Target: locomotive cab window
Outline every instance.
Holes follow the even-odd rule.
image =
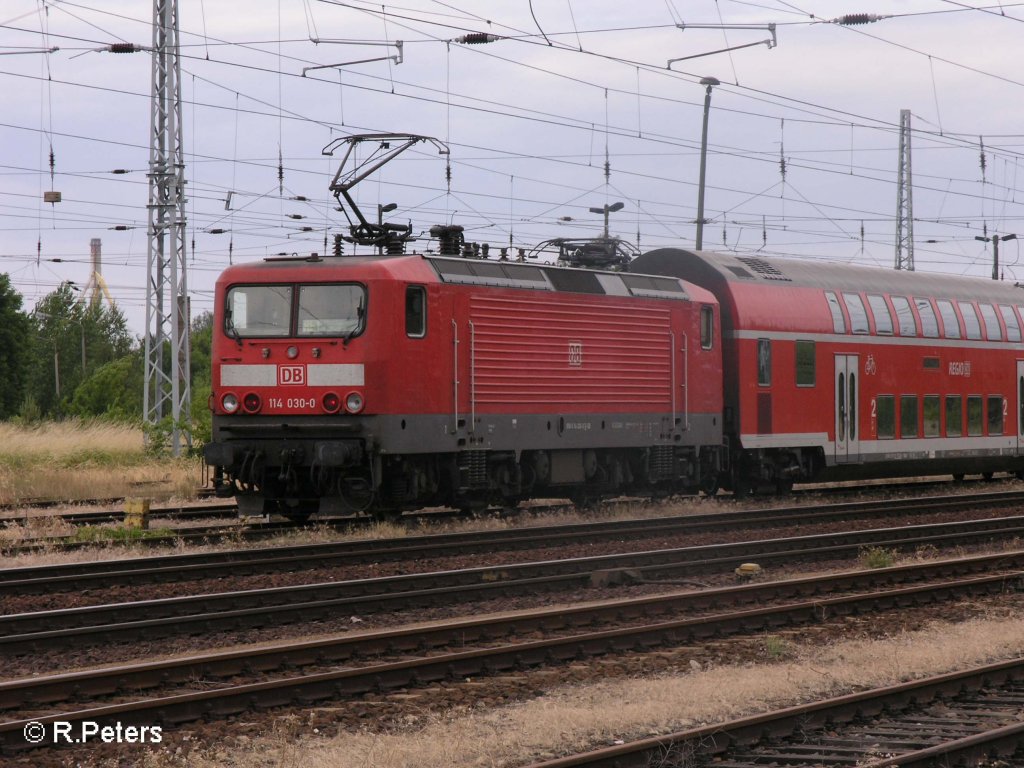
[[[365,289],[361,285],[353,284],[330,284],[326,285],[299,285],[298,310],[298,336],[322,336],[343,335],[350,338],[362,332],[364,324],[366,303]]]
[[[711,349],[713,345],[713,338],[714,320],[713,307],[709,306],[702,306],[700,313],[700,327],[701,347],[704,349]]]
[[[273,337],[289,335],[291,322],[292,287],[287,285],[250,285],[231,287],[227,293],[224,324],[225,332],[234,337]]]
[[[411,338],[423,338],[426,334],[426,292],[424,286],[407,286],[405,300],[405,320],[406,334]]]

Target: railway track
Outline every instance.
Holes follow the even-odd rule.
[[[897,685],[871,690],[746,718],[534,764],[528,768],[647,768],[653,764],[667,768],[712,764],[718,768],[753,768],[768,765],[785,765],[794,768],[834,765],[854,765],[860,768],[911,768],[976,764],[993,759],[993,765],[1020,765],[997,760],[1018,753],[1024,740],[1024,721],[1020,718],[1024,702],[1024,659],[1016,659]]]
[[[799,507],[626,520],[405,537],[400,538],[282,546],[266,548],[64,564],[0,570],[0,594],[39,594],[102,587],[130,578],[133,585],[219,577],[225,574],[262,574],[334,566],[425,559],[465,553],[498,553],[562,543],[613,539],[632,540],[669,535],[707,533],[740,529],[789,527],[833,521],[868,520],[901,514],[949,512],[964,509],[1024,505],[1023,492],[1002,492],[969,497],[958,496],[881,502],[846,503],[827,507]]]
[[[0,684],[0,709],[9,719],[0,724],[0,744],[6,751],[25,747],[25,728],[32,722],[48,728],[55,722],[177,725],[202,718],[223,718],[256,708],[348,699],[367,693],[418,687],[435,682],[560,664],[625,652],[634,653],[768,630],[841,620],[848,615],[896,610],[1024,589],[1024,552],[893,568],[616,601],[568,609],[533,611],[487,619],[454,621],[431,627],[347,635],[315,642],[293,643],[233,653],[215,653],[173,661],[117,666],[61,675],[39,676]],[[146,698],[104,702],[111,695],[137,696],[140,691],[178,686],[180,690]],[[238,684],[233,679],[283,672],[287,675]],[[46,709],[70,700],[82,708],[58,712]],[[509,637],[547,635],[542,639],[508,643]],[[295,676],[296,667],[317,669]],[[202,680],[204,690],[194,691],[195,680]]]
[[[624,581],[669,584],[672,579],[692,579],[695,574],[728,572],[752,558],[765,565],[855,557],[863,547],[895,548],[925,544],[935,548],[1012,540],[1024,536],[1024,516],[975,521],[850,532],[527,563],[501,565],[336,582],[237,591],[14,614],[0,615],[0,653],[29,653],[40,649],[208,632],[212,630],[263,626],[327,619],[343,611],[361,615],[426,606],[450,605],[499,597],[573,591]],[[7,588],[28,590],[33,584],[8,581]]]

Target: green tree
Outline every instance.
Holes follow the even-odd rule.
[[[69,414],[85,418],[97,417],[138,423],[142,419],[143,369],[143,355],[140,349],[101,366],[77,387],[71,400],[66,409]]]
[[[23,402],[30,373],[31,353],[30,321],[27,315],[21,311],[23,300],[21,296],[12,286],[8,274],[0,274],[0,419],[9,418],[17,413]]]
[[[99,302],[88,304],[78,301],[70,283],[65,282],[39,302],[32,314],[33,324],[34,351],[30,381],[30,393],[44,415],[55,417],[70,413],[75,391],[95,370],[132,352],[133,341],[124,316],[117,307],[109,307]]]

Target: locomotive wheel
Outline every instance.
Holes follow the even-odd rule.
[[[992,481],[994,476],[994,472],[985,472],[981,474],[983,478],[986,482]]]
[[[775,489],[777,494],[785,496],[792,493],[794,482],[791,480],[785,480],[781,479],[776,481]]]
[[[962,483],[965,477],[964,473],[953,473],[953,479],[955,483]]]
[[[699,490],[705,495],[711,497],[716,496],[720,488],[720,479],[718,473],[709,473],[703,476],[699,484]]]

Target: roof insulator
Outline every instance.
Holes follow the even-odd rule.
[[[488,33],[469,33],[460,38],[456,38],[455,42],[466,44],[482,44],[494,42],[498,40],[499,36]]]

